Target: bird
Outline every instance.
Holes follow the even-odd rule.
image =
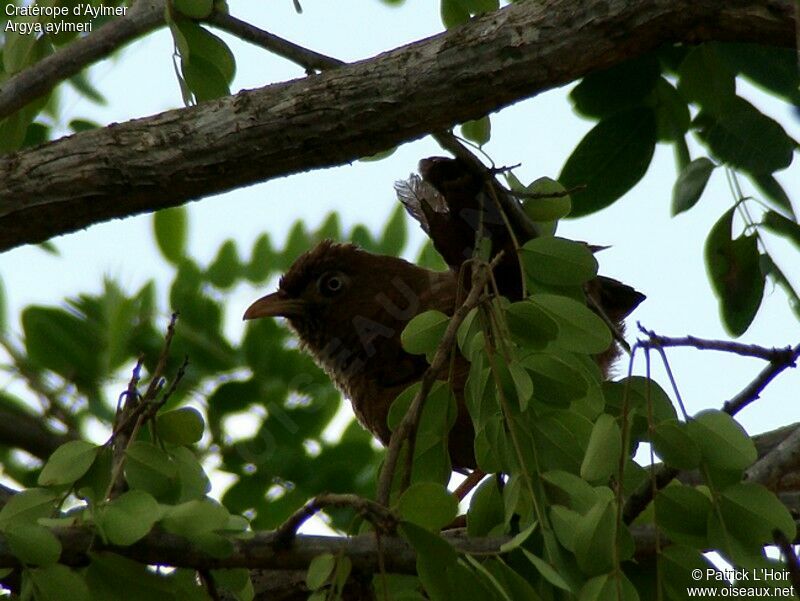
[[[458,278],[462,263],[470,257],[474,243],[474,204],[482,185],[472,177],[468,167],[454,159],[435,157],[421,161],[422,180],[412,178],[405,189],[398,184],[398,195],[410,214],[419,221],[450,268],[444,271],[434,271],[393,256],[373,254],[353,244],[324,240],[297,258],[280,280],[277,290],[253,302],[244,312],[244,320],[272,317],[285,317],[303,349],[323,368],[340,391],[349,398],[359,422],[386,446],[392,435],[386,420],[392,403],[403,390],[421,380],[429,365],[424,355],[406,353],[401,342],[401,333],[412,318],[431,309],[451,316],[463,294],[464,280]],[[448,442],[451,466],[460,471],[475,469],[474,429],[464,402],[464,390],[470,363],[458,353],[442,378],[450,381],[459,408]],[[599,276],[584,287],[611,321],[621,328],[624,319],[645,297],[619,281]],[[509,258],[504,258],[494,269],[499,292],[513,300],[521,299],[520,270],[512,247]],[[496,215],[490,212],[481,220],[493,242],[493,253],[508,251],[511,240]],[[619,350],[615,344],[595,360],[605,375]]]
[[[391,404],[402,391],[422,378],[428,366],[425,356],[406,353],[401,343],[400,334],[411,319],[424,311],[435,310],[450,315],[455,311],[458,292],[457,277],[452,271],[435,271],[423,268],[397,257],[373,254],[354,245],[325,240],[298,258],[280,280],[278,290],[260,298],[250,305],[244,314],[245,320],[269,317],[284,317],[299,339],[301,349],[310,354],[318,365],[323,368],[340,391],[349,398],[359,422],[386,446],[392,434],[386,421]],[[473,427],[464,403],[464,387],[469,369],[468,361],[458,354],[453,370],[452,382],[459,409],[448,443],[453,468],[470,469],[475,468]],[[607,368],[612,356],[607,354],[601,365]]]

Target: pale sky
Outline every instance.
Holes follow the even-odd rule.
[[[708,188],[696,208],[674,219],[668,215],[675,170],[671,147],[660,145],[646,177],[619,202],[598,214],[562,224],[560,235],[613,247],[599,255],[600,271],[634,286],[649,297],[634,314],[628,330],[631,342],[636,336],[635,319],[662,335],[728,338],[719,321],[717,305],[704,270],[703,245],[710,227],[733,202],[722,170],[716,170]],[[444,153],[429,138],[405,145],[386,160],[310,172],[248,187],[190,204],[190,253],[206,265],[226,238],[236,239],[241,256],[247,257],[256,237],[265,230],[276,244],[282,241],[293,220],[304,219],[313,229],[331,209],[338,211],[346,231],[358,222],[377,232],[397,205],[392,182],[408,176],[421,158]],[[85,231],[54,239],[61,256],[55,257],[35,247],[18,248],[0,255],[0,269],[10,310],[9,324],[13,337],[22,335],[17,312],[29,303],[61,305],[64,297],[100,290],[102,276],[109,273],[131,291],[155,277],[163,300],[173,271],[157,254],[151,232],[151,216],[145,215],[94,226]],[[376,0],[303,1],[304,14],[295,14],[291,0],[266,3],[230,0],[231,14],[318,51],[351,62],[442,31],[437,2],[411,0],[399,8],[389,8]],[[131,46],[117,59],[101,63],[92,70],[91,79],[110,102],[103,108],[68,93],[63,96],[63,123],[73,118],[90,118],[103,124],[142,117],[181,106],[181,95],[172,67],[172,41],[163,31]],[[556,177],[572,149],[593,124],[573,114],[564,88],[545,93],[492,116],[492,138],[486,149],[498,165],[523,163],[516,173],[525,184],[541,176]],[[763,362],[696,350],[669,350],[671,364],[690,412],[719,407],[761,371]],[[800,374],[795,370],[783,374],[755,404],[740,414],[741,422],[751,434],[800,420]],[[237,56],[237,75],[231,91],[304,76],[302,69],[257,48],[222,34]],[[739,340],[769,346],[785,346],[800,342],[800,324],[789,311],[783,291],[768,287],[762,308],[752,328]],[[798,140],[800,125],[784,105],[741,83],[740,92],[777,120]],[[243,333],[241,314],[252,299],[268,291],[241,287],[228,303],[226,332],[237,343]],[[782,241],[769,240],[770,248],[782,251],[781,268],[800,287],[800,262]],[[796,162],[778,176],[800,212],[800,170]],[[424,237],[411,220],[412,242],[410,256],[415,255]],[[654,370],[655,376],[669,392],[662,370]],[[693,158],[701,156],[699,146],[692,144]],[[638,361],[635,371],[644,372],[644,361]],[[164,325],[170,309],[162,305]]]

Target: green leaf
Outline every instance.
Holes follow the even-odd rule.
[[[702,113],[696,121],[703,126],[697,133],[714,155],[724,162],[749,173],[762,174],[769,174],[787,167],[791,164],[796,143],[778,122],[763,114],[751,104],[738,98],[724,114],[710,118]]]
[[[757,458],[757,452],[754,444],[743,429],[732,417],[725,413],[717,410],[708,410],[700,413],[687,424],[689,433],[701,450],[704,460],[710,467],[721,470],[743,470],[750,466]]]
[[[628,192],[645,174],[654,152],[656,140],[656,121],[652,108],[638,107],[615,114],[600,121],[581,141],[567,160],[558,179],[566,189],[585,187],[572,193],[572,210],[569,217],[579,217],[595,212],[608,206]]]
[[[514,600],[523,600],[539,601],[540,597],[528,581],[499,558],[490,558],[484,562],[485,569],[492,577],[494,581],[496,589],[509,601]],[[472,565],[481,565],[476,562]]]
[[[701,157],[692,161],[682,170],[673,187],[672,204],[672,215],[674,216],[691,208],[697,203],[716,165],[709,159],[705,157]]]
[[[469,12],[464,8],[459,0],[440,0],[440,14],[442,22],[447,30],[467,22],[470,18]]]
[[[487,115],[477,120],[469,121],[461,125],[461,133],[465,138],[474,142],[480,146],[482,146],[488,142],[491,136],[491,124],[490,119]]]
[[[690,470],[699,466],[701,455],[700,448],[690,436],[687,425],[675,420],[668,420],[656,424],[652,432],[651,439],[654,450],[663,461],[673,467],[683,470]]]
[[[712,509],[711,501],[706,495],[694,488],[678,484],[674,484],[658,492],[655,499],[655,520],[658,527],[662,529],[673,542],[687,545],[703,551],[708,543],[706,528],[709,513]]]
[[[176,466],[180,490],[180,494],[176,500],[178,503],[196,499],[202,499],[210,491],[211,487],[210,481],[198,459],[190,449],[183,447],[179,447],[171,450],[171,455]]]
[[[398,501],[397,506],[398,513],[402,520],[414,523],[434,532],[438,532],[441,528],[452,522],[456,516],[458,508],[458,503],[456,499],[444,486],[431,482],[419,482],[410,486],[402,495]]]
[[[252,283],[261,283],[265,281],[272,272],[271,264],[273,260],[273,252],[268,234],[264,233],[258,237],[252,248],[251,259],[245,268],[246,276]]]
[[[554,567],[539,557],[530,552],[526,549],[522,547],[522,551],[525,556],[534,566],[537,570],[548,582],[556,587],[569,592],[571,591],[570,587]]]
[[[588,512],[598,500],[598,496],[594,487],[576,475],[562,470],[552,470],[542,474],[542,480],[548,493],[548,498],[552,503],[567,506],[582,514]]]
[[[45,566],[57,562],[61,554],[62,548],[61,544],[54,534],[46,527],[30,523],[15,523],[4,530],[5,538],[13,554],[24,564]]]
[[[700,585],[714,589],[719,588],[725,588],[729,586],[726,578],[706,557],[696,550],[679,544],[666,546],[661,552],[658,558],[658,566],[663,574],[664,589],[667,594],[666,598],[677,601],[685,598],[687,588]],[[704,577],[701,583],[691,576],[695,570]],[[718,598],[724,595],[718,593]],[[705,575],[710,574],[710,579]]]
[[[718,55],[732,69],[773,93],[784,98],[787,102],[800,106],[800,89],[798,85],[797,57],[794,49],[750,43],[718,43],[716,47]]]
[[[540,177],[526,187],[521,187],[521,191],[544,196],[540,198],[521,198],[524,213],[534,222],[552,222],[567,216],[571,210],[572,204],[571,197],[565,193],[566,189],[557,181],[548,177]],[[512,180],[507,174],[507,181]],[[554,195],[548,197],[548,194]]]
[[[689,108],[686,101],[678,92],[674,86],[663,77],[660,77],[655,87],[647,101],[647,105],[652,107],[655,112],[656,120],[657,136],[659,141],[672,142],[679,144],[684,144],[684,137],[690,126],[691,120]]]
[[[723,324],[732,335],[739,336],[744,333],[752,322],[760,306],[764,291],[764,276],[761,272],[757,239],[756,235],[744,235],[732,240],[732,221],[734,208],[730,208],[713,226],[706,241],[705,248],[706,268],[713,288],[719,301]]]
[[[602,118],[624,110],[639,106],[655,87],[661,72],[657,57],[652,53],[623,62],[605,70],[589,74],[570,92],[569,97],[576,111],[586,116]]]
[[[756,543],[770,543],[774,540],[773,531],[780,530],[789,541],[794,540],[796,532],[795,522],[787,507],[770,491],[760,484],[749,482],[741,482],[724,490],[719,500],[719,506],[729,530],[736,537]]]
[[[195,539],[200,535],[224,529],[227,523],[230,514],[223,506],[209,499],[193,500],[177,505],[164,507],[164,514],[160,521],[164,529],[170,532],[184,536],[191,539]]]
[[[557,354],[553,353],[536,353],[524,358],[522,363],[530,372],[534,388],[536,392],[535,400],[551,405],[565,406],[585,396],[588,389],[588,383],[575,359],[566,353]]]
[[[407,235],[406,218],[406,213],[402,205],[398,205],[386,224],[382,233],[378,248],[378,252],[385,255],[397,256],[401,253],[406,244]]]
[[[15,24],[17,29],[8,28],[4,33],[5,42],[3,50],[3,69],[7,75],[12,75],[36,61],[36,56],[34,50],[37,40],[36,34],[22,33],[20,25],[25,24],[32,25],[40,21],[40,16],[17,16],[13,20],[9,20],[9,24]]]
[[[417,570],[420,580],[432,601],[448,601],[450,597],[450,580],[446,574],[456,566],[457,555],[452,546],[438,535],[412,523],[402,522],[398,528],[399,534],[409,542],[416,552],[417,556]]]
[[[179,12],[188,17],[194,19],[203,19],[207,17],[211,14],[213,7],[213,0],[173,0],[173,5]]]
[[[196,56],[189,60],[181,60],[181,71],[184,81],[198,103],[223,97],[230,94],[229,84],[217,68],[201,56]]]
[[[188,445],[196,443],[201,439],[204,429],[204,421],[202,416],[197,409],[190,407],[183,407],[178,409],[159,414],[157,420],[157,430],[160,437],[166,442],[178,445]]]
[[[511,334],[515,341],[530,349],[542,349],[551,341],[555,340],[558,335],[558,326],[555,319],[551,317],[549,313],[533,303],[524,300],[519,302],[512,303],[506,307],[506,320]]]
[[[574,536],[574,551],[578,564],[583,572],[589,576],[606,573],[612,569],[615,555],[614,548],[616,541],[616,527],[615,504],[609,499],[599,499],[589,512],[582,516],[577,524]]]
[[[364,156],[357,159],[362,162],[376,162],[384,159],[394,154],[397,149],[397,146],[393,146],[393,147],[383,150],[377,152],[371,155]]]
[[[92,601],[119,599],[120,591],[124,591],[126,601],[148,601],[174,598],[175,590],[172,577],[157,573],[144,565],[111,552],[95,552],[90,554],[91,562],[85,570],[85,580],[91,590],[91,597]]]
[[[701,44],[690,51],[681,64],[679,70],[679,79],[678,88],[680,92],[687,100],[698,103],[706,112],[715,115],[723,115],[735,100],[735,76],[720,58],[714,44]]]
[[[593,354],[601,353],[608,348],[611,343],[611,334],[602,319],[584,305],[572,299],[560,295],[546,294],[531,294],[530,301],[550,316],[557,323],[559,331],[555,344],[569,351]]]
[[[622,450],[621,431],[615,419],[607,414],[602,414],[597,419],[593,427],[586,452],[580,470],[581,477],[588,481],[601,483],[607,481],[609,477],[617,471]]]
[[[207,273],[208,278],[211,283],[218,288],[223,289],[228,289],[236,283],[241,270],[236,244],[233,240],[226,240],[221,246],[214,260],[208,268]]]
[[[180,46],[182,59],[192,65],[200,66],[207,71],[212,72],[215,78],[220,78],[221,84],[226,88],[233,80],[236,68],[235,59],[233,54],[225,42],[196,23],[185,19],[178,19],[172,29],[174,36],[176,27],[185,42],[185,47]]]
[[[509,374],[513,382],[515,392],[521,411],[526,411],[534,391],[534,386],[531,377],[524,367],[518,363],[514,362],[507,365]]]
[[[54,564],[38,569],[26,570],[24,576],[29,579],[32,584],[36,601],[92,601],[86,582],[78,572],[60,564]]]
[[[557,237],[548,237],[544,238],[535,238],[525,243],[520,251],[520,259],[528,275],[532,278],[546,284],[561,285],[577,285],[585,283],[597,275],[598,264],[591,251],[585,244]]]
[[[401,334],[401,342],[404,350],[412,354],[424,354],[435,350],[440,342],[449,321],[449,317],[440,311],[434,310],[429,310],[414,317],[406,326]]]
[[[521,531],[515,535],[509,540],[501,545],[499,549],[500,553],[507,553],[521,546],[538,527],[538,523],[534,521]]]
[[[470,537],[477,537],[502,533],[504,522],[504,512],[502,496],[495,478],[487,478],[477,487],[470,500],[469,509],[467,513],[467,531]]]
[[[796,218],[789,196],[775,177],[771,174],[749,174],[750,178],[757,188],[766,199],[786,213],[795,220]]]
[[[65,310],[47,307],[30,306],[23,310],[21,318],[28,356],[31,361],[55,372],[67,379],[76,382],[83,390],[93,390],[101,370],[98,349],[98,332],[85,320]]]
[[[783,237],[790,241],[800,250],[800,224],[774,211],[769,210],[764,215],[762,225],[767,229],[774,233]]]
[[[546,469],[563,470],[578,473],[584,457],[593,426],[591,422],[581,415],[570,411],[562,410],[551,412],[540,417],[533,421],[531,430],[537,451],[539,465]]]
[[[210,571],[215,582],[221,587],[235,595],[237,601],[253,601],[255,595],[249,570],[245,568],[237,568],[235,569],[219,569]]]
[[[34,523],[38,518],[50,516],[54,509],[57,495],[49,490],[37,488],[30,488],[12,496],[0,511],[0,529],[5,530],[8,526],[23,523]]]
[[[306,576],[306,584],[309,590],[315,591],[321,588],[329,579],[333,573],[334,568],[336,564],[336,560],[331,553],[324,553],[314,557],[309,564]]]
[[[127,481],[132,488],[143,490],[158,498],[171,492],[176,484],[177,468],[166,452],[151,443],[143,441],[134,441],[126,450],[125,475]]]
[[[553,505],[550,509],[550,516],[555,533],[558,540],[564,548],[574,553],[576,528],[581,519],[581,515],[577,512],[560,505]]]
[[[147,535],[161,516],[161,510],[156,500],[146,492],[139,490],[131,490],[122,494],[96,513],[96,521],[103,534],[112,544],[126,546],[131,545]]]
[[[40,473],[38,479],[38,484],[42,486],[49,486],[71,484],[80,478],[89,470],[98,455],[99,447],[91,443],[80,440],[74,440],[61,445],[50,457]]]
[[[578,597],[578,601],[639,601],[639,595],[636,589],[623,573],[618,575],[612,573],[598,576],[588,580],[580,591]]]
[[[153,229],[156,242],[161,253],[165,259],[174,265],[178,264],[185,255],[188,235],[188,212],[184,206],[158,210],[153,216]]]

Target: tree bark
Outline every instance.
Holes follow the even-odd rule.
[[[0,158],[0,250],[40,241],[110,219],[182,204],[202,197],[292,173],[341,164],[495,111],[518,101],[670,43],[692,43],[715,40],[793,46],[795,37],[793,0],[552,0],[518,3],[473,20],[459,28],[332,71],[237,94],[207,103],[78,134]]]

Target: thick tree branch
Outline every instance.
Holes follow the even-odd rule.
[[[162,208],[261,181],[301,171],[341,164],[474,118],[667,44],[723,40],[789,46],[795,41],[793,0],[662,0],[616,1],[553,0],[542,3],[518,3],[475,19],[461,27],[375,57],[317,75],[238,94],[200,105],[83,133],[0,158],[0,250],[45,239],[109,219]]]
[[[23,410],[4,403],[0,407],[0,447],[19,448],[44,461],[62,444],[75,439],[75,434],[63,434],[55,432],[48,427],[42,417],[34,415]]]
[[[76,74],[89,65],[108,56],[127,43],[163,24],[165,4],[165,0],[138,0],[127,12],[125,16],[114,19],[92,34],[78,39],[66,47],[13,76],[0,85],[0,119],[13,113],[38,97],[47,93],[62,81]]]

